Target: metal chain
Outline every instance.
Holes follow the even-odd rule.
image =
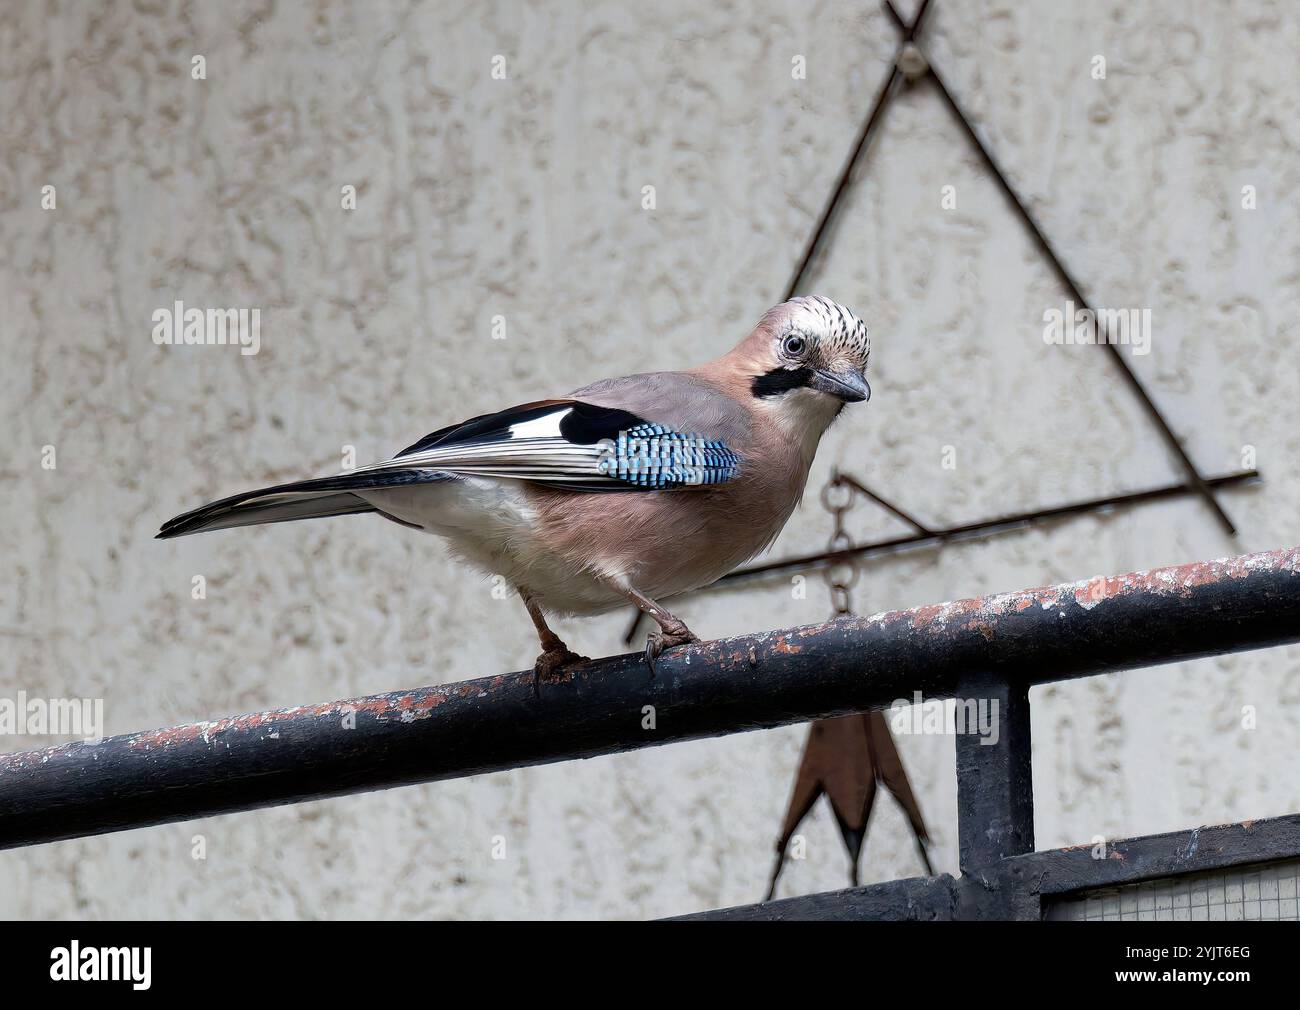
[[[833,532],[827,547],[828,552],[844,551],[854,547],[853,542],[844,525],[844,517],[856,504],[857,490],[842,479],[838,471],[834,471],[831,478],[822,489],[820,498],[823,508],[831,514],[833,519]],[[823,577],[829,589],[834,616],[845,616],[853,613],[852,591],[859,579],[860,572],[855,560],[845,559],[828,565],[823,571]],[[836,490],[843,493],[839,496],[835,495]]]

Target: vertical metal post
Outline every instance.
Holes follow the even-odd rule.
[[[972,875],[1005,857],[1027,853],[1034,850],[1032,775],[1028,685],[989,673],[975,673],[962,678],[958,695],[958,705],[970,699],[981,703],[997,728],[996,737],[973,732],[973,726],[956,736],[956,764],[958,791],[959,866],[963,874]]]

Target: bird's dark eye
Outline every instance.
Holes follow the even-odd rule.
[[[785,354],[791,357],[797,357],[803,353],[806,347],[806,341],[804,337],[796,334],[793,334],[786,337],[783,343],[783,350]]]

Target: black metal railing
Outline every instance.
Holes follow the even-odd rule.
[[[13,847],[272,805],[636,749],[887,707],[902,696],[997,698],[1002,722],[997,746],[958,736],[959,816],[962,867],[965,871],[1033,849],[1027,689],[1034,684],[1300,641],[1300,550],[1292,549],[1028,590],[699,644],[665,653],[653,678],[639,655],[612,657],[569,669],[535,693],[531,671],[285,710],[271,711],[0,756],[0,847]]]

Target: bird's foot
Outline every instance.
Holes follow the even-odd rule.
[[[543,679],[553,680],[558,672],[569,665],[590,662],[590,658],[573,653],[561,643],[544,652],[537,657],[534,668],[533,688],[535,697],[540,696],[540,685]]]
[[[656,672],[656,661],[659,655],[665,650],[679,646],[702,641],[686,627],[684,623],[678,622],[678,624],[660,631],[651,632],[647,636],[645,655],[646,662],[653,678]]]

